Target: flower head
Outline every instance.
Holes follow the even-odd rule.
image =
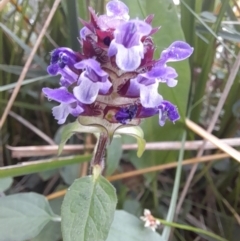
[[[140,219],[145,222],[144,226],[147,227],[151,228],[153,230],[151,231],[156,231],[156,230],[160,225],[160,221],[153,217],[151,214],[150,210],[146,209],[144,209],[144,216],[141,216]]]
[[[89,22],[81,20],[84,26],[80,31],[80,36],[81,52],[76,52],[68,48],[62,47],[56,49],[51,52],[51,60],[47,70],[50,75],[60,75],[60,87],[55,89],[43,88],[43,93],[50,99],[61,104],[53,109],[53,114],[60,124],[64,123],[69,114],[75,117],[87,116],[92,119],[91,123],[94,122],[94,118],[102,119],[104,123],[124,125],[133,123],[139,123],[139,120],[155,115],[159,115],[159,123],[162,127],[168,119],[173,123],[177,121],[180,117],[176,106],[163,98],[158,92],[159,85],[164,84],[171,88],[175,87],[178,83],[177,79],[178,75],[174,68],[167,66],[168,62],[172,62],[181,61],[187,58],[192,54],[193,50],[188,44],[182,41],[175,41],[161,53],[159,59],[153,60],[155,48],[152,35],[160,29],[152,26],[153,15],[148,16],[145,20],[135,19],[130,19],[128,7],[122,2],[118,0],[110,0],[106,6],[106,14],[102,15],[97,15],[93,9],[89,8],[91,18]]]

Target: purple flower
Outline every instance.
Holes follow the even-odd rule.
[[[174,123],[176,121],[180,118],[176,105],[175,107],[171,102],[163,100],[159,106],[154,108],[144,108],[146,107],[139,108],[142,110],[138,113],[137,117],[142,118],[150,117],[158,113],[159,115],[159,125],[163,127],[167,119]]]
[[[117,0],[113,0],[113,1],[108,2],[106,6],[106,15],[110,17],[125,19],[126,21],[129,20],[129,10],[127,6],[122,2]]]
[[[175,106],[171,103],[168,101],[162,101],[161,105],[159,107],[159,125],[162,126],[164,125],[167,119],[168,119],[173,122],[173,123],[179,119],[180,119],[180,117],[176,106]]]
[[[142,105],[147,108],[153,108],[157,106],[159,106],[162,101],[162,97],[158,92],[158,82],[168,83],[166,84],[170,87],[174,87],[177,83],[177,80],[174,79],[178,76],[176,72],[172,67],[164,66],[158,66],[160,67],[155,67],[150,71],[147,72],[143,74],[139,74],[135,79],[131,79],[126,85],[127,87],[123,87],[123,89],[125,88],[125,93],[124,91],[123,95],[130,97],[140,96],[140,100]]]
[[[108,74],[104,71],[102,70],[100,65],[96,60],[92,59],[87,59],[75,64],[75,68],[83,70],[78,80],[78,86],[74,87],[73,92],[75,97],[82,103],[86,104],[90,104],[94,102],[99,94],[107,94],[110,89],[112,85],[110,81],[108,79]]]
[[[128,13],[129,13],[129,9],[128,8],[123,2],[116,0],[111,0],[113,1],[109,1],[106,6],[106,15],[101,15],[98,17],[96,17],[96,21],[100,29],[104,31],[111,29],[114,29],[121,25],[123,23],[124,23],[128,21],[130,17]]]
[[[51,58],[50,65],[48,68],[48,70],[49,74],[54,75],[56,75],[59,69],[63,69],[66,66],[71,67],[75,66],[73,65],[79,61],[79,57],[78,56],[74,51],[69,48],[60,47],[62,48],[58,48],[51,52]]]
[[[123,108],[120,109],[115,115],[116,120],[120,123],[125,124],[129,121],[131,121],[136,116],[138,108],[137,105],[131,105],[131,106]]]
[[[116,55],[116,63],[118,67],[122,70],[127,71],[131,71],[135,70],[140,66],[141,60],[144,56],[144,47],[142,41],[141,43],[141,38],[151,33],[152,27],[144,21],[136,20],[132,20],[119,26],[114,32],[114,38],[111,43],[108,50],[108,54],[110,57]]]
[[[78,117],[84,110],[80,104],[76,99],[73,94],[69,93],[65,87],[61,87],[57,89],[43,88],[43,90],[42,90],[45,95],[49,100],[53,100],[59,102],[60,104],[59,106],[53,107],[52,111],[54,116],[57,121],[58,119],[58,124],[63,124],[66,120],[67,116],[70,114],[76,117]]]
[[[60,74],[61,75],[60,84],[63,86],[68,87],[77,81],[78,77],[78,75],[74,67],[74,64],[78,62],[80,58],[75,52],[68,48],[65,48],[61,47],[63,48],[58,48],[51,52],[51,60],[50,64],[47,69],[48,73],[51,75],[56,75]]]
[[[167,65],[168,62],[180,61],[189,57],[193,53],[193,48],[183,41],[175,41],[169,47],[162,51],[159,59],[153,60],[154,52],[156,48],[153,41],[152,35],[156,33],[160,28],[151,26],[154,15],[149,15],[145,20],[129,19],[129,9],[124,3],[118,0],[110,0],[106,6],[106,14],[102,15],[97,15],[93,9],[89,7],[90,15],[90,22],[80,20],[84,26],[80,31],[80,36],[81,52],[75,52],[68,48],[60,47],[51,52],[51,59],[50,64],[47,69],[50,75],[61,75],[60,82],[60,88],[53,89],[47,88],[43,88],[43,92],[47,97],[60,103],[60,105],[53,108],[53,114],[60,124],[64,123],[69,113],[75,117],[84,116],[91,119],[91,123],[96,122],[96,116],[98,119],[104,119],[103,123],[137,124],[143,118],[159,115],[159,125],[164,125],[167,119],[173,122],[177,121],[179,118],[177,107],[162,97],[158,92],[158,87],[163,83],[172,88],[176,86],[178,82],[177,79],[178,75],[174,68]]]
[[[168,62],[172,62],[181,61],[189,57],[193,52],[193,48],[188,44],[182,41],[175,41],[177,42],[173,42],[166,50],[162,51],[161,56],[159,60],[159,64],[163,64]]]

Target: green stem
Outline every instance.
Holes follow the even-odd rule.
[[[211,232],[201,229],[186,225],[178,224],[179,223],[168,222],[162,219],[155,218],[158,220],[159,220],[161,224],[171,227],[178,228],[184,230],[192,231],[193,232],[203,234],[216,239],[216,240],[223,241],[227,241],[227,240]]]
[[[80,155],[76,156],[64,157],[58,158],[54,158],[46,160],[33,161],[29,162],[24,162],[17,165],[13,165],[5,167],[0,168],[0,178],[9,177],[13,177],[25,175],[33,173],[36,173],[48,170],[55,169],[68,165],[79,163],[82,163],[90,160],[91,159],[91,155]]]
[[[171,222],[174,218],[175,211],[176,207],[179,189],[180,182],[181,176],[182,167],[182,163],[184,152],[184,144],[186,140],[186,130],[185,130],[182,137],[182,146],[179,153],[178,162],[176,173],[173,190],[172,194],[169,208],[168,212],[167,217],[166,219]],[[171,233],[171,229],[167,227],[165,228],[164,229],[162,235],[164,240],[169,240],[170,235]]]

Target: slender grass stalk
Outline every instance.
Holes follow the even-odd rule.
[[[227,240],[226,239],[219,236],[211,232],[201,229],[190,226],[177,223],[169,222],[165,220],[161,219],[156,218],[158,219],[156,220],[159,220],[161,224],[162,224],[168,227],[177,228],[179,229],[191,231],[197,233],[202,234],[215,239],[221,241],[229,241]],[[163,240],[167,240],[169,239],[165,239]]]
[[[73,164],[82,163],[88,161],[90,161],[91,157],[91,155],[80,155],[76,156],[66,157],[47,159],[49,160],[43,160],[27,162],[22,163],[18,165],[13,165],[5,167],[0,168],[0,178],[9,177],[13,177],[25,175],[33,173],[36,173],[48,170],[55,169],[65,166]]]
[[[166,221],[168,222],[172,222],[174,218],[178,195],[180,182],[182,167],[182,163],[184,152],[184,144],[186,140],[187,133],[185,130],[182,137],[182,147],[179,153],[178,162],[174,184],[171,200],[170,205],[167,216]],[[169,226],[165,226],[163,232],[162,236],[164,240],[169,240],[169,239],[171,232],[171,227]]]

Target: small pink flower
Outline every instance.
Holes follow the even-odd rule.
[[[144,216],[142,216],[139,218],[145,222],[144,227],[148,227],[152,229],[152,231],[156,231],[156,230],[160,225],[160,221],[153,217],[151,214],[150,210],[146,209],[144,209]]]

